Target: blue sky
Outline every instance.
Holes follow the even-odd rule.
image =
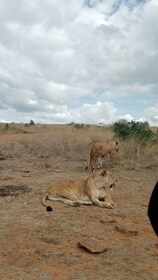
[[[0,122],[27,122],[31,119],[38,123],[68,123],[72,122],[89,123],[103,122],[108,125],[122,118],[138,121],[148,121],[151,125],[158,126],[158,14],[158,0],[79,0],[20,0],[0,0],[0,109]]]

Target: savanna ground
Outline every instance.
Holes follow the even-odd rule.
[[[59,202],[50,202],[54,212],[47,212],[45,207],[41,205],[41,198],[49,185],[56,182],[68,179],[86,178],[91,174],[89,170],[84,169],[89,158],[90,145],[94,142],[113,138],[113,134],[110,128],[97,128],[93,126],[80,129],[76,128],[71,125],[31,125],[27,126],[10,124],[9,127],[4,125],[0,126],[0,232],[0,279],[6,280],[10,279],[21,280],[50,280],[54,279],[69,280],[100,280],[104,279],[131,280],[139,280],[143,279],[158,280],[158,240],[150,224],[147,214],[148,203],[153,188],[158,178],[158,146],[149,146],[143,147],[134,141],[120,142],[120,150],[113,158],[114,164],[113,173],[118,179],[118,185],[112,193],[113,199],[117,205],[117,209],[104,209],[93,206],[70,207]],[[78,246],[78,242],[85,244],[91,248],[96,245],[106,250],[102,253],[94,254],[86,251]],[[107,157],[104,163],[105,168],[111,170]]]

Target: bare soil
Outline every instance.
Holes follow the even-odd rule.
[[[78,152],[72,157],[64,157],[60,153],[52,155],[51,158],[38,156],[34,154],[22,153],[14,157],[11,150],[3,153],[0,160],[0,279],[6,280],[10,279],[21,280],[50,280],[54,279],[63,280],[101,280],[105,279],[130,280],[158,280],[158,240],[150,224],[147,214],[147,208],[152,190],[158,178],[157,165],[147,169],[142,166],[136,166],[118,161],[112,170],[118,179],[118,185],[112,193],[113,199],[117,205],[117,209],[102,209],[95,206],[89,206],[71,207],[59,202],[49,203],[53,208],[53,212],[47,212],[41,202],[41,198],[47,188],[51,183],[69,179],[85,178],[91,174],[89,170],[84,169],[87,154],[82,158]],[[11,135],[1,135],[1,141],[5,140],[9,147],[15,136]],[[27,135],[20,134],[16,141],[22,141]],[[95,245],[100,252],[95,253]],[[42,137],[37,133],[35,137]],[[92,250],[86,250],[86,246]],[[81,243],[85,247],[79,246]]]

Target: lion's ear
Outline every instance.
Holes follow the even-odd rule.
[[[102,176],[106,176],[107,172],[108,171],[104,170],[102,172]]]

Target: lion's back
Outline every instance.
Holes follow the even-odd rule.
[[[110,151],[114,149],[115,147],[114,143],[113,142],[109,142],[109,141],[107,142],[102,142],[94,143],[91,148],[91,154],[93,157],[97,157],[108,154],[109,152]]]

